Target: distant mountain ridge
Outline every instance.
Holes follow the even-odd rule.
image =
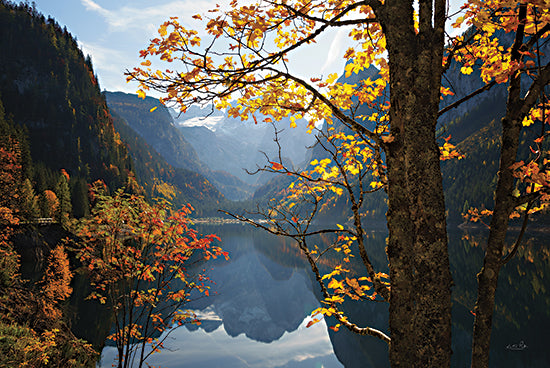
[[[205,177],[223,194],[229,199],[234,200],[244,199],[250,196],[252,192],[249,185],[245,184],[222,168],[221,170],[212,169],[207,165],[203,163],[194,148],[195,144],[191,144],[193,137],[187,137],[178,130],[168,109],[159,103],[158,99],[148,97],[141,99],[137,95],[120,92],[104,92],[109,108],[127,122],[129,126],[137,132],[142,139],[162,156],[172,167],[193,171]]]
[[[198,119],[196,115],[191,115],[191,120],[186,113],[178,118],[178,128],[194,147],[200,159],[213,170],[224,170],[236,176],[243,181],[256,187],[265,183],[273,176],[269,175],[249,175],[246,170],[253,172],[258,166],[263,167],[267,162],[266,155],[273,161],[278,161],[278,145],[274,141],[276,128],[281,146],[281,154],[283,159],[291,165],[300,165],[310,157],[307,148],[315,143],[314,134],[307,133],[307,120],[297,120],[297,128],[291,128],[289,119],[285,118],[273,125],[265,122],[258,118],[258,123],[251,121],[243,121],[230,117],[225,114],[221,118],[219,110],[212,116],[206,118],[207,126],[193,126],[188,121]],[[210,109],[202,109],[203,118],[209,113]]]

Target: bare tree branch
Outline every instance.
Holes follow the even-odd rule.
[[[477,95],[482,93],[492,88],[496,83],[494,80],[489,83],[478,89],[472,92],[468,95],[454,102],[442,109],[438,112],[438,116],[440,116],[452,109],[457,107],[463,103],[469,100]]]

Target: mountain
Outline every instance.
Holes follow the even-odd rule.
[[[451,136],[451,141],[466,158],[459,160],[455,159],[441,162],[441,165],[448,217],[449,222],[462,222],[461,214],[471,207],[482,208],[493,208],[493,193],[496,183],[499,160],[500,140],[500,118],[505,114],[506,92],[507,85],[495,85],[488,91],[476,96],[457,108],[449,111],[440,117],[437,134],[442,139]],[[479,71],[475,69],[471,75],[465,76],[460,71],[460,66],[453,62],[446,75],[444,83],[451,87],[455,94],[444,99],[441,104],[442,108],[483,86]],[[363,207],[367,218],[384,221],[387,208],[385,203],[386,195],[380,191],[366,197]],[[280,196],[280,190],[291,180],[279,177],[271,180],[256,191],[254,198],[261,201]],[[345,219],[350,216],[349,206],[345,198],[339,198],[329,210],[319,216],[320,221],[332,220],[336,217]],[[518,160],[524,160],[530,156],[529,147],[540,128],[532,127],[523,134]],[[341,76],[338,81],[342,83],[355,84],[374,76],[378,71],[371,67],[348,77]],[[312,152],[312,158],[322,159],[326,157],[326,152],[316,146]],[[365,106],[359,106],[356,114],[369,114],[369,109]],[[340,123],[336,122],[333,126],[337,129],[348,130]],[[512,42],[504,36],[502,42]]]
[[[489,90],[472,98],[459,106],[440,116],[438,136],[445,137],[451,136],[451,141],[466,158],[459,160],[449,160],[441,163],[448,218],[449,222],[461,222],[463,213],[471,207],[492,209],[494,205],[493,196],[496,185],[500,156],[500,140],[501,128],[500,119],[505,115],[508,84],[496,84]],[[463,75],[460,71],[461,66],[453,61],[443,83],[453,90],[454,95],[445,97],[441,104],[441,108],[466,96],[484,85],[481,79],[479,68],[475,67],[471,75]],[[528,161],[533,155],[530,148],[541,129],[541,125],[536,123],[522,132],[517,159]],[[513,33],[506,34],[501,30],[495,34],[502,46],[507,47],[513,43]],[[541,47],[541,63],[546,64],[550,59],[550,45],[544,43]],[[524,77],[521,85],[526,89],[531,82],[530,78]],[[537,214],[530,220],[541,221],[548,216]]]
[[[131,127],[127,122],[117,114],[113,114],[114,125],[121,138],[125,142],[134,161],[134,171],[137,178],[149,197],[163,197],[171,200],[177,207],[190,202],[195,208],[195,215],[203,216],[216,214],[218,208],[225,200],[222,194],[202,175],[196,172],[172,166]]]
[[[6,116],[24,130],[32,161],[27,177],[38,194],[43,194],[45,190],[52,190],[56,187],[62,168],[68,176],[73,202],[74,215],[84,215],[88,212],[87,184],[101,178],[111,190],[124,185],[132,168],[133,162],[126,147],[115,130],[109,110],[102,95],[89,57],[85,57],[78,47],[76,40],[65,28],[61,28],[52,18],[46,18],[27,4],[14,5],[5,1],[0,1],[0,48],[0,97],[4,105]]]
[[[33,192],[42,198],[47,191],[59,195],[58,185],[61,174],[66,175],[70,187],[73,215],[79,217],[89,213],[88,185],[99,179],[103,180],[111,192],[131,182],[133,177],[145,188],[149,196],[158,195],[172,199],[177,205],[188,201],[202,213],[207,209],[215,210],[224,199],[217,189],[211,185],[205,177],[195,172],[200,169],[200,161],[190,145],[183,140],[169,141],[172,145],[181,147],[174,158],[187,164],[181,168],[172,166],[142,139],[133,129],[149,134],[146,130],[147,120],[140,126],[130,128],[120,117],[112,114],[105,97],[101,92],[90,57],[85,57],[73,36],[51,18],[46,18],[32,6],[27,4],[16,5],[0,0],[0,45],[3,51],[0,55],[0,97],[6,116],[14,128],[2,128],[2,134],[10,134],[18,139],[22,155],[30,154],[22,160],[25,167],[22,180],[30,179],[29,197],[34,197]],[[166,111],[160,110],[154,114],[163,124],[171,124],[171,117]]]
[[[254,186],[265,184],[273,175],[249,175],[246,170],[254,172],[258,166],[263,167],[267,162],[266,155],[273,161],[277,161],[279,153],[278,146],[274,141],[275,135],[275,128],[279,131],[278,135],[281,146],[281,156],[290,165],[301,165],[308,157],[307,147],[313,145],[315,141],[314,134],[307,133],[307,121],[298,119],[296,128],[290,128],[290,121],[287,117],[274,125],[264,122],[259,117],[257,125],[254,121],[243,121],[228,116],[218,111],[208,117],[211,109],[206,108],[201,110],[194,109],[191,114],[183,114],[177,119],[178,128],[194,147],[201,160],[213,170],[223,170],[237,177],[244,182]],[[201,116],[197,113],[202,113],[203,122]]]
[[[146,141],[172,166],[179,167],[198,172],[203,171],[199,158],[191,145],[174,127],[172,118],[167,109],[160,105],[159,100],[151,97],[141,99],[136,95],[128,94],[121,92],[105,92],[104,94],[110,109],[127,121],[130,126],[142,137],[146,137]]]
[[[225,170],[212,168],[202,162],[200,157],[195,150],[196,144],[192,143],[195,137],[183,135],[175,126],[173,119],[168,109],[159,103],[158,99],[148,97],[141,99],[137,95],[118,92],[105,92],[108,105],[111,110],[125,120],[129,126],[168,162],[171,166],[195,172],[204,176],[228,199],[235,200],[245,199],[251,195],[250,186],[242,182]]]

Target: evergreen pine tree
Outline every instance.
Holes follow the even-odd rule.
[[[68,175],[63,169],[55,189],[55,193],[57,197],[59,205],[55,214],[55,219],[64,226],[68,223],[70,216],[71,218],[72,212],[71,195],[68,182]]]
[[[74,217],[79,218],[88,216],[90,213],[90,206],[88,196],[88,186],[85,180],[79,177],[76,181],[73,176],[74,183],[71,187],[72,207]]]
[[[20,190],[20,209],[22,217],[29,221],[38,217],[40,217],[40,211],[38,205],[38,198],[35,193],[35,191],[29,178],[27,178],[23,183]]]

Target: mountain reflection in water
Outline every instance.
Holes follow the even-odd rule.
[[[207,274],[216,283],[211,286],[210,296],[188,304],[187,308],[194,310],[202,321],[200,326],[186,325],[171,333],[163,351],[150,357],[146,362],[154,366],[173,367],[312,367],[343,367],[334,354],[324,320],[309,328],[305,328],[308,314],[320,305],[312,289],[312,284],[305,266],[282,264],[270,258],[258,249],[257,244],[260,240],[263,246],[280,246],[279,240],[240,225],[217,227],[204,227],[199,230],[205,233],[215,233],[222,238],[222,247],[230,253],[230,261],[218,260],[208,265],[213,268]],[[110,367],[116,355],[116,349],[108,346],[103,350],[101,367]]]
[[[340,367],[389,367],[386,344],[372,337],[354,335],[343,329],[336,333],[326,327],[337,323],[329,318],[309,328],[305,327],[309,313],[319,305],[320,294],[308,266],[290,241],[242,225],[200,226],[201,233],[215,233],[221,237],[223,248],[230,252],[230,261],[218,260],[210,264],[209,276],[217,283],[212,286],[212,296],[195,301],[189,305],[204,320],[200,326],[187,325],[174,331],[165,345],[167,349],[147,360],[150,365],[170,368],[187,367],[289,367],[293,368]],[[506,368],[534,368],[550,366],[550,349],[546,347],[550,321],[550,243],[548,234],[539,234],[527,240],[515,258],[502,269],[497,294],[492,336],[491,367]],[[486,240],[486,232],[449,231],[449,250],[454,281],[453,294],[453,368],[470,366],[472,315],[477,289],[476,275],[482,264],[483,251],[481,246]],[[347,303],[343,306],[347,314],[361,325],[368,325],[387,331],[387,305],[383,303]],[[374,262],[384,269],[386,231],[372,231],[368,237],[368,245]],[[110,367],[116,353],[113,347],[106,347],[103,351],[102,367]],[[507,349],[521,341],[526,349]]]
[[[279,339],[270,343],[257,342],[242,335],[235,337],[229,336],[223,325],[211,332],[207,332],[201,328],[196,331],[191,331],[185,328],[179,328],[171,334],[171,338],[166,344],[167,349],[158,354],[153,355],[147,362],[152,365],[170,368],[175,367],[221,368],[246,367],[265,368],[286,367],[290,368],[337,367],[344,367],[338,361],[334,354],[327,332],[326,324],[322,322],[306,329],[304,321],[297,329],[290,333],[286,333]],[[110,363],[115,358],[116,352],[112,346],[104,349],[102,357],[103,367],[110,367]]]

